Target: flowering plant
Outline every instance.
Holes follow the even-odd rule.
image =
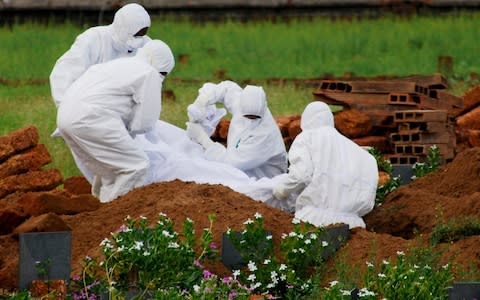
[[[194,225],[192,219],[186,219],[183,225],[183,239],[174,229],[174,223],[165,214],[161,213],[154,227],[148,227],[148,220],[144,216],[136,220],[126,217],[126,225],[122,225],[118,231],[112,234],[112,238],[103,240],[101,245],[105,260],[101,263],[104,268],[110,293],[114,294],[119,291],[134,290],[145,292],[166,289],[173,287],[183,290],[188,289],[199,281],[202,276],[202,270],[200,262],[205,259],[214,258],[217,252],[216,247],[212,247],[212,241],[213,237],[211,229],[214,216],[209,216],[210,228],[204,229],[201,239],[201,252],[198,258],[194,250],[195,244],[195,234]]]
[[[250,219],[244,222],[244,230],[239,234],[229,229],[227,234],[232,243],[239,252],[242,258],[246,262],[246,266],[240,270],[234,270],[233,277],[237,278],[253,292],[268,295],[273,295],[289,299],[308,294],[312,286],[312,282],[307,271],[311,265],[318,263],[322,260],[318,250],[329,246],[318,238],[324,229],[305,224],[301,225],[299,221],[294,220],[294,231],[282,236],[279,256],[274,256],[273,237],[263,226],[263,218],[261,214],[255,213],[254,220]]]
[[[452,265],[448,264],[437,267],[427,262],[435,262],[430,253],[416,253],[408,258],[403,251],[397,251],[397,256],[396,261],[383,260],[379,267],[368,261],[366,261],[367,269],[363,283],[363,287],[359,289],[355,292],[357,298],[366,300],[389,299],[445,299],[447,295],[446,287],[451,284],[453,279],[452,270]],[[352,292],[343,284],[337,281],[332,281],[329,287],[325,287],[318,299],[352,299]]]
[[[84,299],[93,300],[100,299],[102,293],[106,292],[106,283],[101,274],[102,270],[98,264],[96,259],[88,256],[83,258],[83,270],[81,275],[76,275],[72,277],[69,283],[69,290],[70,292],[67,298],[75,300],[79,300]]]

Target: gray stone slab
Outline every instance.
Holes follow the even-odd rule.
[[[67,231],[63,232],[45,232],[25,233],[19,234],[19,246],[20,250],[19,269],[19,289],[29,289],[32,280],[39,279],[36,266],[36,262],[45,262],[50,259],[50,264],[48,270],[48,279],[62,279],[68,282],[71,270],[71,232]]]

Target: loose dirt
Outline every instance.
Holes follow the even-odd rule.
[[[367,261],[380,261],[384,259],[393,259],[398,251],[408,251],[416,245],[425,243],[435,225],[462,216],[471,216],[480,217],[480,148],[470,148],[457,155],[451,163],[443,166],[435,172],[401,187],[389,195],[381,206],[375,208],[366,218],[367,229],[353,229],[349,240],[326,264],[326,280],[335,279],[334,266],[340,262],[361,273]],[[97,210],[70,215],[60,215],[61,219],[72,229],[72,275],[80,274],[83,256],[101,257],[99,243],[123,224],[126,216],[135,217],[145,216],[153,223],[158,219],[159,213],[164,213],[175,222],[178,230],[187,217],[195,222],[197,233],[209,226],[208,214],[215,214],[216,218],[213,224],[214,242],[221,247],[221,234],[229,228],[239,230],[248,218],[252,218],[257,211],[265,218],[265,227],[272,231],[277,247],[282,233],[288,233],[292,228],[292,215],[255,201],[226,187],[219,185],[200,185],[176,180],[171,182],[158,183],[139,188],[109,203],[101,204]],[[446,262],[450,260],[458,264],[458,275],[467,268],[473,266],[480,269],[480,236],[473,236],[450,243],[442,244],[436,249],[443,249],[442,261]],[[1,262],[0,287],[6,289],[15,288],[17,283],[18,257],[18,237],[11,233],[0,237],[0,252]],[[229,273],[220,261],[206,266],[212,271],[222,275]],[[74,190],[75,184],[71,180],[69,190]],[[76,193],[86,189],[78,187]],[[78,180],[78,185],[82,186],[82,180]]]

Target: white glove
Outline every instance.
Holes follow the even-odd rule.
[[[281,185],[279,186],[275,186],[272,191],[272,193],[273,197],[280,201],[282,201],[286,199],[289,195],[289,194]]]
[[[207,134],[203,128],[200,124],[196,123],[187,122],[187,134],[191,139],[195,141],[201,145],[206,149],[207,149],[214,144],[214,143]]]
[[[212,104],[216,103],[216,98],[215,89],[213,89],[209,88],[211,89],[206,89],[199,92],[199,94],[193,103],[199,107],[203,107],[204,108],[209,105]]]
[[[206,111],[205,107],[198,107],[198,106],[194,104],[190,104],[187,108],[187,112],[188,118],[190,123],[201,123],[205,118]]]

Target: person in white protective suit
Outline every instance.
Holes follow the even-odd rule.
[[[92,194],[99,198],[101,202],[108,202],[126,193],[134,188],[145,184],[149,165],[148,155],[134,140],[135,134],[142,134],[150,130],[158,120],[161,112],[161,92],[163,79],[174,68],[174,57],[168,45],[159,40],[152,40],[139,50],[134,57],[121,58],[104,63],[93,65],[68,88],[59,106],[57,116],[57,125],[61,135],[86,170],[93,175]]]
[[[62,101],[67,90],[90,66],[112,60],[117,58],[134,56],[138,48],[143,46],[152,39],[146,35],[151,24],[150,16],[143,6],[135,3],[123,5],[115,14],[113,22],[109,25],[91,27],[76,37],[75,41],[67,51],[56,61],[49,78],[52,97],[57,109]],[[72,153],[75,161],[78,167],[88,181],[93,185],[93,177],[78,159],[74,153]],[[51,137],[60,137],[59,129],[55,129]]]
[[[224,81],[218,84],[207,83],[203,85],[196,100],[189,108],[189,121],[187,125],[187,133],[191,139],[199,143],[205,150],[206,159],[225,163],[233,166],[243,171],[249,176],[257,179],[265,177],[271,178],[287,171],[287,154],[284,142],[279,128],[267,106],[266,96],[264,91],[261,87],[248,85],[243,89],[237,84],[231,81]],[[223,103],[232,117],[229,127],[226,147],[220,143],[212,141],[206,129],[205,123],[201,116],[203,112],[207,114],[209,107],[218,102]],[[195,107],[201,117],[193,116],[191,106]],[[214,121],[219,122],[213,118]]]
[[[140,4],[132,3],[124,6],[115,13],[113,22],[109,25],[92,27],[87,30],[76,37],[75,41],[71,46],[56,62],[50,75],[50,84],[52,97],[57,108],[62,101],[67,90],[75,80],[77,80],[89,67],[96,64],[109,61],[117,58],[135,55],[137,49],[145,45],[150,39],[146,34],[151,24],[151,20],[149,15],[145,9]]]
[[[348,224],[350,228],[359,227],[366,227],[362,217],[373,209],[378,181],[378,173],[376,160],[371,154],[338,132],[334,127],[334,117],[328,105],[317,100],[307,105],[301,117],[301,125],[302,131],[294,140],[289,150],[289,166],[288,175],[273,188],[273,196],[280,202],[284,201],[291,193],[299,194],[295,203],[295,217],[303,221],[319,226],[325,226],[337,223],[343,223]]]

